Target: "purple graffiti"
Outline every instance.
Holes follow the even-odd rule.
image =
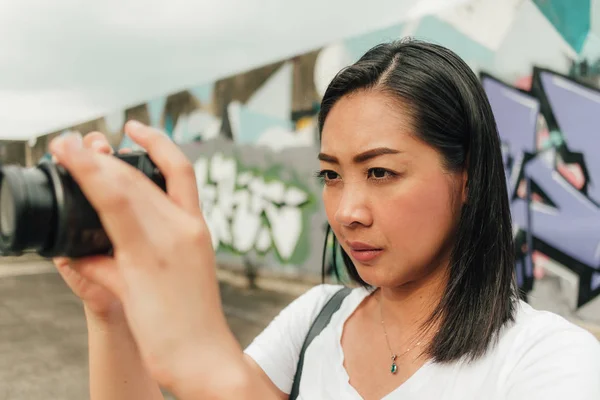
[[[546,71],[540,71],[539,76],[543,92],[557,124],[570,150],[584,153],[586,165],[592,176],[588,182],[588,195],[596,201],[600,201],[600,159],[594,151],[600,148],[600,91],[590,88],[559,75]]]
[[[482,83],[488,95],[496,120],[503,147],[513,222],[516,231],[525,231],[531,239],[528,243],[534,248],[527,248],[528,256],[516,259],[516,274],[520,287],[533,277],[531,255],[533,251],[552,252],[554,259],[577,273],[580,278],[579,306],[585,304],[600,293],[600,160],[595,153],[600,147],[600,91],[585,86],[558,74],[536,68],[533,73],[534,89],[532,93],[525,92],[503,83],[486,74],[482,75]],[[566,147],[540,151],[536,145],[536,127],[540,112],[549,121],[548,125],[562,133]],[[560,172],[565,170],[561,155],[578,152],[583,154],[583,163],[588,175],[586,191],[575,186],[572,179],[568,181]],[[547,198],[546,202],[529,199],[520,191],[526,179]]]
[[[540,108],[539,101],[534,97],[500,82],[485,74],[482,78],[482,84],[487,94],[493,110],[501,137],[504,163],[509,197],[512,201],[511,208],[515,228],[526,231],[527,219],[527,203],[514,197],[520,182],[519,178],[526,153],[536,153],[535,145],[536,123]],[[516,272],[518,285],[523,288],[533,281],[533,269],[531,257],[518,257],[516,261]]]
[[[549,194],[556,207],[552,207],[535,203],[530,204],[532,215],[532,221],[531,228],[533,235],[543,240],[550,245],[596,269],[600,267],[600,208],[589,198],[571,186],[554,168],[555,150],[551,149],[539,155],[525,165],[525,175]]]
[[[490,77],[484,77],[482,82],[492,107],[503,143],[510,154],[515,159],[522,157],[525,152],[532,153],[536,152],[535,142],[536,124],[538,115],[540,108],[539,102],[535,97],[503,84]]]

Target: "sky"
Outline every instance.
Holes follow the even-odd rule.
[[[388,26],[438,9],[464,3],[466,0],[370,0],[366,3],[361,0],[103,0],[0,0],[0,140],[25,140],[84,121],[99,117],[114,110],[141,103],[154,97],[174,92],[311,50],[340,39]]]

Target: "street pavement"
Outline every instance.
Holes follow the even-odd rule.
[[[88,399],[87,334],[81,302],[66,286],[51,264],[38,260],[32,261],[0,264],[0,400],[36,400],[40,399],[67,400]],[[299,292],[289,291],[285,293],[263,290],[248,290],[235,284],[222,282],[221,289],[225,312],[232,330],[242,345],[246,346],[268,323],[281,309],[295,298]],[[173,398],[167,394],[167,399]]]
[[[14,259],[0,259],[0,400],[36,400],[40,399],[79,400],[88,398],[87,334],[81,302],[67,287],[49,262],[33,258]],[[259,282],[262,290],[247,290],[245,279],[221,269],[219,273],[224,310],[231,328],[244,348],[272,319],[281,309],[309,287],[305,284],[263,279]],[[538,289],[529,297],[535,308],[548,309],[569,316],[570,311],[565,302],[548,301],[557,297],[558,291],[556,280],[547,279],[535,285]],[[594,317],[600,316],[597,303],[592,307],[586,310],[586,315]],[[599,323],[589,327],[600,338]],[[172,400],[171,396],[167,394],[165,399]],[[576,319],[578,315],[573,314],[571,318]],[[587,320],[595,322],[593,318]]]

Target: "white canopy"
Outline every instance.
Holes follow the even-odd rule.
[[[101,116],[113,110],[141,103],[151,98],[223,77],[316,48],[338,39],[370,31],[465,2],[465,0],[371,0],[367,3],[361,0],[114,0],[92,1],[70,0],[0,0],[0,140],[26,140],[57,129]]]

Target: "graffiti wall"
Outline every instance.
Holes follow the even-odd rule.
[[[311,250],[321,248],[325,234],[321,226],[325,218],[319,204],[318,194],[320,185],[313,177],[318,165],[313,147],[286,149],[276,152],[264,147],[250,147],[238,146],[230,140],[219,138],[207,142],[184,146],[184,152],[193,160],[204,214],[211,233],[214,248],[218,251],[222,263],[239,264],[239,259],[251,257],[253,262],[259,262],[265,268],[291,274],[303,273],[316,276],[320,274],[320,253]]]
[[[534,68],[530,91],[521,90],[503,83],[488,75],[483,75],[482,80],[494,111],[502,141],[513,218],[520,257],[516,269],[520,286],[530,291],[534,281],[534,263],[548,267],[550,260],[577,275],[579,283],[577,301],[578,306],[584,305],[600,293],[600,167],[597,151],[600,141],[600,90],[563,75],[544,69]]]
[[[519,257],[515,267],[520,287],[529,294],[543,277],[553,274],[576,288],[572,308],[583,307],[598,301],[600,291],[600,159],[595,155],[600,141],[600,36],[584,30],[572,31],[567,28],[575,23],[548,19],[558,2],[476,0],[463,7],[409,21],[357,37],[348,38],[301,55],[243,73],[150,100],[145,103],[115,111],[106,116],[39,137],[27,151],[30,161],[45,157],[49,139],[69,131],[103,131],[115,148],[134,146],[122,132],[124,121],[134,118],[165,131],[184,150],[195,166],[204,211],[221,264],[240,267],[250,259],[264,271],[299,277],[319,277],[326,219],[320,201],[320,185],[314,177],[318,145],[316,119],[322,94],[335,73],[358,58],[375,44],[408,36],[433,41],[451,48],[467,61],[480,77],[491,101],[501,136]]]

